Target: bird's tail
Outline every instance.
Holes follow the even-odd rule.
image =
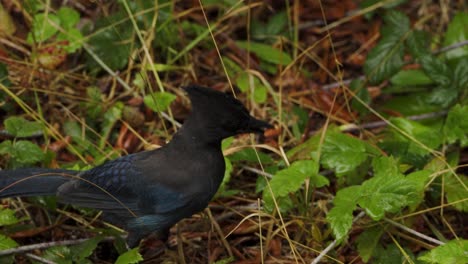
[[[0,198],[12,197],[29,196],[55,195],[59,186],[72,179],[70,176],[76,175],[80,172],[78,171],[59,169],[31,168],[25,168],[27,169],[5,170],[0,170]]]

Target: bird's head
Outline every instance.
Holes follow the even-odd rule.
[[[230,94],[223,93],[209,88],[193,85],[191,85],[183,88],[188,94],[188,95],[192,104],[192,117],[204,126],[217,133],[223,138],[242,133],[262,133],[267,129],[272,127],[271,125],[250,115],[248,111],[240,101],[236,99]]]

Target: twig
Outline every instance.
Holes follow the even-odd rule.
[[[349,124],[341,126],[341,131],[346,132],[351,132],[363,129],[371,129],[388,125],[388,121],[382,120],[379,121],[371,122],[360,125],[353,124]],[[421,120],[444,116],[449,112],[446,111],[439,111],[441,112],[424,113],[426,114],[416,115],[406,117],[407,119],[416,121],[417,120]]]
[[[324,90],[328,90],[339,87],[342,85],[349,85],[352,81],[356,79],[360,80],[364,80],[365,78],[365,76],[359,76],[359,77],[351,79],[343,80],[336,82],[328,84],[321,86],[321,89]]]
[[[468,40],[467,40],[460,42],[452,44],[452,45],[447,46],[435,51],[434,54],[438,54],[441,53],[455,49],[459,48],[463,46],[468,45]]]
[[[81,244],[92,238],[83,238],[85,239],[66,240],[62,241],[58,241],[46,242],[35,244],[17,247],[0,251],[0,256],[22,253],[34,250],[48,248],[56,246],[65,246]],[[116,238],[112,237],[106,237],[101,241],[112,241]]]
[[[326,247],[319,255],[319,256],[312,261],[311,264],[315,264],[319,263],[319,262],[327,253],[333,249],[336,244],[337,244],[338,240],[335,239],[335,240]],[[353,219],[353,223],[355,223],[358,219],[362,218],[365,214],[365,213],[366,212],[362,211]]]
[[[443,242],[428,236],[418,232],[405,226],[390,219],[386,218],[383,219],[383,220],[393,225],[410,233],[418,237],[439,245],[444,245],[445,243]]]
[[[57,264],[56,262],[49,260],[46,259],[30,253],[26,253],[25,255],[30,258],[36,261],[47,264]]]

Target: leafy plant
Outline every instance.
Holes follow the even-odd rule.
[[[16,140],[17,138],[21,138],[33,136],[38,133],[43,133],[43,128],[40,123],[28,121],[20,117],[10,117],[4,121],[5,130],[15,138],[15,140],[6,140],[0,143],[0,154],[8,154],[11,160],[12,167],[17,167],[28,166],[44,160],[45,156],[44,151],[35,144],[30,141],[24,140]]]

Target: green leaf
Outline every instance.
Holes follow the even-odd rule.
[[[115,263],[116,264],[129,264],[138,263],[138,262],[143,260],[143,258],[139,252],[139,247],[132,249],[119,256]]]
[[[430,55],[430,51],[429,47],[430,41],[430,37],[428,33],[424,31],[416,30],[415,30],[411,32],[406,40],[406,45],[408,48],[413,57],[416,59],[422,56]]]
[[[0,144],[0,154],[10,154],[12,151],[12,141],[8,140],[6,140],[1,143]]]
[[[440,106],[436,105],[430,103],[430,94],[426,91],[423,92],[411,93],[411,97],[406,94],[399,96],[394,96],[389,100],[384,103],[379,109],[380,111],[384,112],[389,110],[394,111],[400,113],[404,116],[422,114],[426,113],[440,111],[444,109]]]
[[[410,136],[414,137],[416,139],[426,146],[432,149],[437,149],[441,144],[441,136],[437,129],[423,125],[415,121],[410,120],[403,118],[393,118],[390,122]],[[414,147],[416,153],[416,149],[422,153],[429,153],[425,150],[415,144],[414,146],[410,146],[410,149]]]
[[[151,109],[156,112],[162,112],[167,110],[172,101],[173,101],[177,98],[174,94],[167,92],[154,92],[154,93],[147,95],[144,97],[144,101],[145,105]]]
[[[361,192],[360,197],[357,202],[361,207],[365,209],[368,215],[375,220],[379,220],[383,218],[386,212],[390,212],[394,213],[398,211],[403,207],[413,203],[417,198],[417,187],[413,182],[408,180],[402,175],[398,173],[397,174],[389,173],[393,170],[389,168],[385,170],[384,174],[365,181],[361,186]]]
[[[445,140],[450,144],[460,141],[462,147],[468,146],[468,118],[466,118],[468,115],[468,105],[463,106],[459,105],[455,105],[455,106],[451,108],[447,116],[443,129]]]
[[[257,152],[252,148],[246,148],[241,150],[230,155],[229,157],[232,162],[246,161],[251,162],[258,163],[259,159],[261,163],[269,163],[273,162],[273,159],[268,155],[262,152]]]
[[[16,137],[29,137],[39,133],[43,133],[43,125],[38,122],[33,122],[26,120],[25,119],[21,117],[17,117],[13,116],[14,117],[10,117],[4,121],[5,129],[11,134]]]
[[[445,35],[444,42],[444,46],[447,46],[458,43],[468,40],[468,31],[467,27],[468,23],[468,12],[458,12],[448,26]],[[464,45],[459,47],[455,49],[450,50],[445,53],[446,58],[450,60],[468,56],[468,46]]]
[[[448,204],[449,203],[454,203],[453,206],[458,210],[464,212],[468,212],[468,202],[466,199],[468,198],[468,191],[465,186],[468,186],[468,177],[462,174],[457,175],[461,182],[452,174],[448,174],[444,176],[444,189]],[[458,202],[462,200],[466,201]]]
[[[278,65],[282,65],[284,66],[290,64],[292,61],[291,57],[286,53],[269,45],[266,45],[261,43],[241,41],[237,41],[236,44],[240,47],[246,49],[250,49],[250,51],[254,53],[261,59],[267,62]]]
[[[0,235],[0,250],[4,250],[16,247],[19,245],[14,240],[8,237],[1,234]]]
[[[395,157],[378,156],[380,157],[375,157],[372,162],[372,164],[374,171],[374,177],[384,177],[390,175],[398,176],[402,176],[402,175],[399,171],[399,167],[398,161],[393,158]]]
[[[20,141],[15,142],[12,146],[12,151],[11,155],[14,159],[18,163],[26,165],[35,163],[43,160],[45,156],[44,153],[40,147],[29,141],[20,140]]]
[[[273,208],[274,206],[273,198],[271,193],[272,191],[274,198],[279,201],[283,201],[285,200],[280,198],[286,198],[291,193],[297,192],[303,184],[306,179],[311,178],[310,184],[317,187],[321,187],[329,184],[328,179],[318,174],[318,163],[312,160],[301,160],[293,162],[288,168],[278,171],[274,176],[270,182],[271,191],[267,187],[263,192],[263,198],[266,208]]]
[[[4,208],[6,209],[0,209],[0,226],[10,225],[18,223],[20,220],[15,215],[15,211],[12,210],[8,208]]]
[[[310,160],[300,160],[292,163],[288,168],[278,171],[275,175],[270,182],[271,187],[276,197],[286,196],[290,193],[296,192],[302,185],[306,179],[318,174],[318,165],[316,161]],[[318,187],[322,187],[329,184],[329,180],[322,176],[318,177],[314,177],[318,180],[310,183]]]
[[[410,201],[410,210],[413,211],[417,208],[418,205],[424,201],[425,191],[425,187],[430,178],[431,174],[431,171],[427,170],[419,170],[421,171],[416,171],[406,176],[406,179],[412,183],[415,186],[416,194],[413,201]]]
[[[389,264],[412,263],[416,263],[413,255],[409,249],[403,248],[404,254],[401,248],[397,246],[393,243],[389,243],[385,248],[379,245],[375,249],[372,260],[371,264]]]
[[[58,31],[57,27],[60,27],[60,19],[56,15],[49,13],[47,15],[42,13],[34,16],[32,24],[32,28],[27,37],[27,43],[32,44],[35,42],[43,42],[47,40],[57,33]]]
[[[426,263],[441,264],[453,264],[468,263],[468,254],[467,256],[468,249],[468,240],[460,239],[462,240],[453,240],[443,245],[437,247],[424,254],[417,259]]]
[[[384,229],[380,226],[375,226],[368,229],[367,229],[362,233],[361,233],[357,239],[357,247],[359,254],[361,257],[363,261],[367,263],[370,258],[373,254],[384,231]]]
[[[382,38],[379,42],[369,53],[364,66],[364,70],[371,84],[378,84],[397,73],[404,64],[403,58],[404,52],[402,42],[403,37],[410,30],[410,23],[408,17],[404,14],[400,12],[392,10],[389,10],[384,17],[384,25],[381,32]]]
[[[393,76],[390,80],[393,85],[402,86],[416,86],[429,85],[434,83],[434,81],[425,74],[424,71],[420,70],[402,70],[397,73],[397,74]]]
[[[236,84],[242,92],[249,92],[250,90],[250,86],[252,85],[253,94],[252,95],[255,102],[259,103],[263,103],[266,101],[267,97],[267,88],[263,85],[261,81],[257,76],[251,75],[250,74],[246,72],[242,72],[236,79]],[[252,84],[250,84],[251,79],[252,80]]]
[[[75,10],[71,8],[66,7],[62,7],[58,10],[57,15],[60,20],[60,23],[66,32],[67,31],[71,29],[79,22],[80,18],[79,13]]]
[[[61,47],[69,53],[72,53],[82,47],[82,43],[84,42],[84,38],[82,34],[79,30],[75,28],[71,28],[65,33],[60,32],[57,37],[57,41],[65,40],[69,41],[67,42],[69,43]]]
[[[465,97],[468,96],[468,56],[465,57],[460,59],[459,59],[457,64],[455,66],[453,77],[453,82],[454,86],[458,89],[458,91],[462,93]]]
[[[353,220],[353,212],[356,208],[356,202],[359,197],[359,193],[361,192],[361,186],[351,186],[342,189],[338,191],[333,201],[334,206],[328,213],[326,217],[328,222],[332,229],[334,235],[337,240],[341,242],[347,235],[352,226]]]
[[[100,241],[102,241],[103,237],[101,236],[97,236],[77,245],[73,246],[70,247],[72,255],[72,258],[75,263],[83,263],[86,259],[88,257],[93,253],[97,246]]]
[[[263,85],[260,84],[260,85],[255,86],[253,96],[255,102],[258,103],[263,103],[266,101],[267,97],[267,88]]]
[[[48,248],[44,253],[42,257],[46,259],[54,262],[60,264],[72,264],[71,253],[70,248],[69,248],[65,246],[53,246],[55,247]]]
[[[99,32],[93,35],[92,33],[88,43],[90,48],[99,59],[112,70],[117,70],[121,69],[127,64],[132,48],[138,48],[131,46],[136,44],[132,40],[134,32],[134,28],[128,19],[128,15],[122,10],[114,15],[102,18],[96,22],[96,25],[92,32]],[[98,72],[102,70],[102,68],[93,56],[87,56],[87,67],[94,72]],[[119,22],[120,20],[127,21],[123,23]]]
[[[451,84],[452,76],[452,72],[446,64],[439,59],[434,56],[430,55],[422,55],[418,59],[424,71],[430,79],[431,79],[437,84],[443,87],[447,87]]]
[[[368,156],[366,152],[366,143],[358,139],[336,132],[328,132],[326,136],[324,144],[322,148],[321,162],[326,168],[335,170],[337,176],[342,176],[354,170],[367,159]]]
[[[288,14],[284,10],[273,15],[266,25],[265,32],[266,35],[270,35],[272,36],[280,34],[287,25],[288,23]]]
[[[102,123],[102,128],[101,133],[102,137],[100,138],[100,142],[99,144],[100,148],[104,148],[111,131],[117,121],[121,119],[122,115],[122,111],[124,106],[121,102],[117,102],[116,104],[109,109],[108,109],[104,115],[104,119]]]

